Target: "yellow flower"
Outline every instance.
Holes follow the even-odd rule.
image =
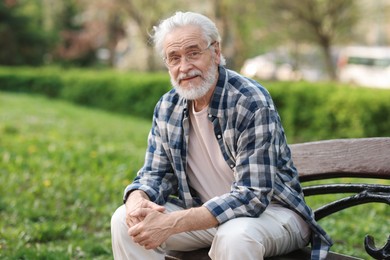
[[[28,148],[28,153],[31,154],[35,153],[37,151],[37,147],[34,145],[30,145]]]
[[[95,151],[91,151],[90,154],[91,159],[92,158],[96,158],[97,156],[97,152]]]
[[[43,185],[46,187],[52,186],[51,185],[51,181],[46,179],[46,180],[43,181]]]

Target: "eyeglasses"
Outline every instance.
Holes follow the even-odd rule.
[[[210,48],[210,47],[216,43],[216,41],[214,41],[204,49],[202,50],[193,50],[185,53],[184,56],[185,60],[189,63],[193,63],[200,59],[204,52]],[[178,66],[181,62],[181,55],[174,54],[164,58],[164,60],[165,64],[169,67],[174,67]]]

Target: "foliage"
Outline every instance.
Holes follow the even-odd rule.
[[[189,10],[202,13],[210,17],[217,25],[222,36],[223,51],[230,67],[238,70],[246,59],[282,46],[289,46],[292,52],[296,52],[297,44],[309,42],[322,45],[339,45],[341,37],[351,39],[350,35],[353,31],[362,34],[359,30],[352,30],[357,19],[373,16],[365,9],[360,18],[356,10],[363,7],[351,0],[315,1],[249,1],[219,0],[180,1],[168,0],[163,1],[145,0],[70,0],[66,1],[44,0],[11,0],[0,3],[0,37],[7,40],[0,43],[0,56],[5,56],[0,64],[7,65],[16,64],[20,65],[39,64],[43,62],[65,66],[114,66],[125,57],[138,57],[131,63],[137,70],[146,66],[148,71],[161,69],[160,57],[155,57],[150,41],[149,34],[160,19],[165,18],[179,10],[185,11]],[[96,55],[100,49],[110,52],[104,61],[98,60]],[[381,4],[381,8],[387,5]],[[292,41],[294,46],[289,45]]]
[[[390,90],[366,88],[359,88],[331,83],[287,82],[269,82],[267,85],[279,110],[282,120],[288,136],[293,137],[292,141],[297,142],[301,142],[307,140],[313,140],[337,138],[350,138],[384,136],[390,136],[390,105],[388,101],[390,98]]]
[[[280,0],[278,1],[269,1],[271,13],[279,13],[279,15],[270,17],[267,21],[280,28],[278,29],[283,31],[289,39],[292,39],[298,43],[310,42],[315,44],[321,48],[326,66],[327,71],[330,79],[336,80],[336,69],[332,57],[331,48],[333,45],[340,44],[351,36],[352,32],[351,28],[357,23],[359,15],[358,6],[355,0],[334,0],[330,1],[316,0],[308,0],[296,1]]]
[[[132,180],[136,171],[142,166],[150,120],[146,121],[128,116],[114,114],[73,105],[58,100],[54,101],[38,95],[0,92],[0,259],[112,259],[110,233],[110,218],[117,206],[121,205],[123,188]],[[335,240],[336,244],[332,250],[366,258],[361,240],[366,233],[374,235],[379,246],[384,243],[389,230],[389,207],[383,204],[356,207],[341,213],[334,217],[324,219],[320,222]],[[314,197],[307,197],[309,205],[316,208],[328,199]]]
[[[49,97],[59,97],[61,93],[64,83],[61,77],[61,73],[58,69],[52,68],[47,68],[43,69],[39,68],[35,69],[17,67],[19,68],[7,67],[2,67],[0,70],[0,89],[3,90],[16,92],[35,93],[41,94],[45,95]]]
[[[269,90],[279,111],[288,137],[291,142],[298,142],[321,139],[384,136],[390,136],[390,91],[386,90],[367,88],[358,88],[332,83],[286,82],[264,82],[264,86]],[[170,88],[169,78],[166,74],[128,73],[106,70],[61,70],[57,68],[42,68],[38,69],[26,68],[0,68],[0,90],[19,92],[37,93],[70,101],[78,104],[100,108],[105,110],[138,116],[150,119],[153,113],[154,106],[163,93],[167,92]]]
[[[53,22],[59,33],[59,41],[55,48],[50,51],[52,55],[52,62],[60,65],[64,67],[80,67],[95,66],[99,65],[96,53],[98,48],[102,47],[103,42],[106,40],[105,27],[100,21],[95,20],[91,21],[92,14],[87,14],[86,4],[82,1],[72,0],[63,1],[60,8],[56,13],[57,16]],[[107,9],[107,8],[103,6],[99,6],[101,11]],[[93,4],[97,4],[95,0]]]
[[[40,68],[36,69],[28,68],[22,68],[18,69],[10,68],[0,68],[0,90],[43,94],[49,96],[63,99],[86,106],[92,106],[111,111],[130,114],[147,118],[151,118],[153,113],[154,106],[163,93],[167,92],[171,88],[167,74],[128,73],[106,70],[78,70],[74,69],[66,70],[62,70],[58,68]]]
[[[125,16],[129,18],[137,25],[140,37],[144,45],[147,49],[146,55],[147,65],[147,71],[157,71],[160,67],[156,62],[155,52],[153,46],[151,43],[150,35],[152,31],[153,26],[158,26],[159,20],[163,19],[170,15],[176,10],[180,10],[186,6],[180,1],[168,1],[140,0],[117,0],[118,5],[120,10]],[[146,12],[143,10],[149,10]],[[153,8],[149,7],[153,6]]]
[[[6,4],[7,1],[0,1],[0,38],[2,39],[0,42],[0,64],[5,65],[40,65],[44,63],[44,57],[53,40],[53,36],[45,32],[41,31],[37,25],[31,17],[24,15],[21,11],[20,5],[16,4]]]
[[[69,87],[64,88],[61,94],[61,98],[80,104],[90,106],[97,107],[111,111],[135,115],[148,118],[151,118],[154,107],[157,101],[164,93],[168,91],[169,86],[169,82],[166,75],[158,74],[127,74],[111,72],[104,73],[104,72],[85,71],[81,72],[74,71],[64,76],[64,84]]]

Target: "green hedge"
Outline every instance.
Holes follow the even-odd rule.
[[[153,110],[156,103],[161,96],[170,89],[169,79],[166,74],[124,73],[109,71],[98,72],[88,71],[74,71],[63,76],[64,85],[66,86],[61,92],[61,98],[83,105],[96,107],[115,112],[125,113],[148,118],[152,117]]]
[[[339,138],[390,136],[390,90],[351,87],[334,83],[284,82],[263,82],[263,84],[271,93],[282,118],[283,124],[290,142],[297,142],[326,139]],[[150,119],[155,105],[160,96],[171,88],[167,73],[150,74],[146,73],[132,73],[102,70],[63,70],[56,68],[4,68],[0,69],[0,90],[6,91],[35,93],[66,100],[82,105],[96,107],[110,111],[134,115]]]
[[[294,142],[298,142],[308,140],[319,140],[323,139],[363,137],[390,136],[390,90],[344,86],[333,83],[285,82],[269,83],[268,87],[281,115],[284,127],[289,136],[294,137]]]
[[[0,90],[5,91],[33,93],[45,95],[49,97],[63,99],[77,104],[99,108],[114,112],[124,113],[151,119],[155,104],[160,97],[170,89],[169,78],[166,73],[146,74],[148,73],[128,73],[116,71],[104,70],[88,70],[76,69],[62,70],[58,68],[16,68],[0,67]]]
[[[43,94],[50,97],[59,97],[64,86],[64,82],[61,77],[61,71],[57,69],[47,69],[49,68],[41,69],[21,68],[7,67],[0,67],[0,90],[5,91],[19,92],[32,93],[36,93]]]

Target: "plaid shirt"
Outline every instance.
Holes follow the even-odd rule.
[[[226,162],[231,168],[234,174],[235,181],[231,187],[231,192],[212,199],[203,204],[216,218],[220,224],[237,217],[257,217],[264,211],[271,201],[279,203],[293,210],[302,216],[310,225],[313,231],[312,240],[312,259],[324,259],[332,243],[331,239],[315,221],[312,211],[305,203],[296,168],[294,167],[279,116],[267,90],[257,83],[223,67],[219,67],[219,79],[208,109],[208,116],[214,127],[214,133]],[[157,104],[154,112],[152,129],[149,134],[148,143],[144,166],[140,170],[133,183],[126,187],[124,199],[131,190],[140,189],[147,193],[151,200],[161,205],[169,201],[186,208],[203,205],[196,193],[189,185],[186,172],[189,130],[189,120],[187,100],[179,96],[174,89],[162,97]]]

